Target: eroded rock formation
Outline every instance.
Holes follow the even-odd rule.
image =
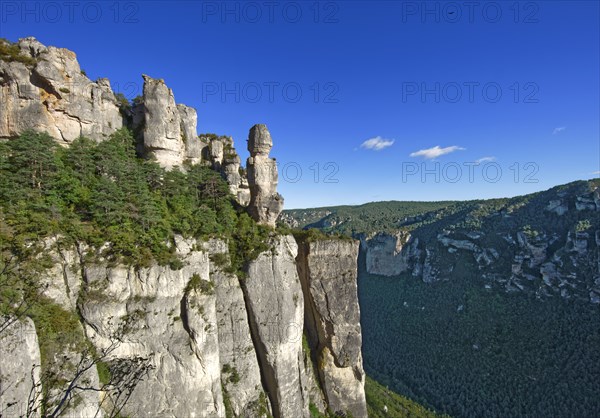
[[[62,144],[67,145],[82,135],[101,142],[123,126],[132,129],[137,135],[139,154],[155,159],[159,165],[169,170],[189,164],[206,164],[219,171],[230,187],[231,192],[242,206],[247,206],[251,199],[250,186],[231,137],[199,137],[197,131],[198,116],[194,108],[176,103],[173,91],[162,80],[143,75],[143,94],[130,106],[113,92],[108,79],[102,78],[93,83],[81,69],[74,53],[66,49],[44,46],[34,38],[23,38],[16,44],[21,52],[21,61],[0,61],[0,139],[12,139],[28,129],[47,133]],[[264,219],[264,223],[274,225],[274,220],[281,209],[282,199],[277,200],[275,191],[277,176],[274,163],[268,157],[268,151],[264,146],[257,148],[256,171],[257,209],[256,214]]]
[[[277,219],[283,208],[283,197],[277,193],[278,176],[276,162],[274,159],[268,157],[273,144],[271,137],[266,125],[259,124],[252,127],[249,134],[248,145],[248,150],[251,156],[247,160],[248,181],[250,192],[250,201],[248,207],[249,214],[259,223],[271,226],[275,226]]]
[[[305,327],[310,345],[319,366],[318,371],[328,406],[333,411],[341,415],[350,413],[354,417],[367,417],[366,399],[364,389],[365,374],[362,366],[360,313],[357,294],[357,260],[359,248],[358,241],[333,240],[303,241],[299,244],[298,269],[305,300]]]
[[[160,165],[168,169],[182,165],[187,158],[192,162],[200,162],[202,147],[197,134],[197,114],[193,108],[180,104],[176,104],[172,90],[168,88],[162,79],[155,79],[143,74],[144,81],[143,100],[144,112],[143,145],[144,153],[154,158]]]
[[[308,394],[303,392],[301,382],[303,370],[302,336],[304,313],[304,301],[301,287],[296,268],[295,259],[298,249],[292,236],[284,236],[273,239],[273,251],[261,254],[248,268],[248,276],[243,282],[243,286],[253,338],[256,344],[264,382],[272,404],[275,417],[308,417]]]
[[[121,416],[157,416],[224,417],[228,414],[246,418],[262,417],[289,418],[310,417],[309,403],[324,413],[327,409],[350,412],[356,417],[365,416],[359,318],[356,297],[356,245],[315,247],[303,259],[310,266],[304,293],[297,268],[298,247],[293,237],[271,234],[268,248],[240,272],[228,270],[229,245],[219,238],[203,242],[176,236],[171,245],[180,264],[168,266],[149,261],[143,268],[105,259],[96,250],[80,244],[66,244],[58,237],[44,240],[42,254],[48,266],[37,278],[44,303],[70,326],[69,343],[51,346],[53,360],[40,367],[49,350],[42,325],[24,317],[0,332],[0,414],[40,416],[42,396],[47,410],[58,406],[66,394],[75,399],[62,414],[72,416],[111,416],[119,409]],[[277,174],[275,160],[268,157],[273,143],[265,125],[255,125],[250,132],[247,177],[231,138],[209,134],[198,138],[196,110],[176,103],[173,93],[162,80],[144,76],[143,96],[130,107],[114,94],[107,79],[91,82],[81,70],[72,51],[44,46],[31,37],[17,43],[25,59],[0,63],[0,139],[10,139],[29,129],[48,133],[65,146],[82,135],[101,141],[127,124],[138,135],[138,152],[153,158],[166,169],[181,168],[188,162],[212,167],[228,182],[231,192],[258,223],[273,226],[283,207],[283,198],[276,192]],[[320,350],[322,365],[316,364],[303,343],[305,323],[311,324],[311,336]],[[333,281],[333,270],[342,269],[342,282]],[[44,380],[44,373],[57,377],[57,381]],[[342,251],[335,263],[331,251]],[[27,403],[30,392],[39,400]],[[323,305],[324,297],[336,304]],[[305,306],[311,321],[305,322]]]
[[[406,271],[410,268],[412,259],[419,258],[418,239],[413,239],[409,233],[404,231],[399,231],[393,234],[380,233],[361,238],[361,244],[366,251],[366,264],[368,273],[388,276],[396,276]]]
[[[108,80],[103,78],[93,82],[82,71],[76,57],[75,53],[66,49],[43,45],[34,38],[23,38],[17,43],[23,57],[29,58],[29,63],[0,60],[0,138],[12,138],[29,129],[47,133],[63,144],[68,144],[83,135],[100,142],[124,125],[118,102]]]

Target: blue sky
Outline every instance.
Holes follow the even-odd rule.
[[[3,1],[0,5],[0,36],[12,40],[33,35],[43,43],[72,49],[90,78],[109,77],[114,88],[132,98],[141,93],[142,73],[165,80],[179,101],[198,109],[199,131],[232,135],[244,160],[247,156],[245,142],[249,128],[256,123],[267,123],[275,142],[272,154],[280,165],[280,190],[290,208],[363,203],[376,200],[445,200],[510,196],[541,190],[570,181],[597,177],[600,169],[599,1],[481,1],[472,7],[469,2],[373,1],[274,1],[270,2],[170,1],[117,1],[41,2]]]

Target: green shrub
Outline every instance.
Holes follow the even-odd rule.
[[[591,222],[587,219],[579,220],[575,228],[576,232],[584,232],[592,227],[592,226]]]
[[[210,256],[211,260],[217,267],[221,267],[222,268],[227,267],[230,263],[228,255],[224,253],[217,253]]]
[[[193,274],[185,288],[185,294],[189,293],[191,291],[195,291],[205,295],[214,295],[214,282],[208,280],[204,280],[197,274]]]
[[[100,383],[104,385],[108,384],[110,381],[112,376],[108,364],[102,361],[96,361],[96,366]]]
[[[12,43],[6,39],[0,37],[0,60],[8,62],[20,62],[28,66],[32,66],[36,64],[37,60],[28,56],[22,54],[20,49],[17,44]]]

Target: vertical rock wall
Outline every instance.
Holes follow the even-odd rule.
[[[295,260],[297,253],[297,245],[292,236],[282,236],[273,239],[273,250],[262,254],[248,266],[248,277],[242,282],[253,338],[259,359],[264,384],[271,400],[274,418],[295,418],[308,417],[308,394],[303,392],[301,383],[303,370],[302,335],[304,308],[304,302],[300,283],[296,269]]]
[[[362,362],[361,347],[362,341],[357,290],[357,262],[359,247],[358,241],[345,241],[333,240],[304,241],[299,244],[298,269],[305,300],[305,327],[311,348],[315,351],[315,356],[319,366],[318,371],[321,383],[329,408],[336,413],[351,413],[353,417],[367,417],[367,412],[364,388],[365,378]]]
[[[41,402],[40,367],[41,362],[39,344],[34,323],[31,319],[27,318],[20,319],[3,317],[0,321],[2,328],[0,335],[0,415],[8,417],[26,416],[33,417],[40,417],[39,407]]]

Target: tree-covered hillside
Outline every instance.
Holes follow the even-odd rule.
[[[281,221],[291,226],[302,228],[315,228],[330,232],[340,233],[349,235],[354,234],[397,230],[401,226],[414,224],[422,219],[425,214],[442,210],[446,208],[453,208],[457,202],[446,201],[438,202],[410,202],[391,201],[387,202],[373,202],[358,206],[338,206],[308,209],[299,209],[285,210],[281,217]]]
[[[502,416],[559,417],[596,417],[600,406],[600,314],[598,307],[556,299],[541,302],[532,297],[486,290],[475,280],[466,277],[462,280],[426,284],[408,274],[399,278],[388,278],[366,274],[363,261],[359,278],[359,296],[363,337],[364,364],[368,374],[397,392],[419,402],[456,417],[498,417]]]
[[[162,264],[177,263],[174,253],[173,238],[176,233],[186,237],[205,238],[212,236],[232,237],[233,252],[243,258],[262,249],[266,230],[251,220],[244,210],[236,205],[225,181],[214,171],[202,165],[188,166],[184,172],[178,170],[166,171],[153,162],[136,156],[134,139],[130,131],[122,129],[103,142],[97,143],[82,137],[66,148],[62,148],[46,134],[27,132],[16,139],[0,144],[0,219],[4,245],[11,245],[13,250],[49,237],[59,237],[68,244],[79,243],[102,249],[103,255],[142,267],[155,260]],[[243,260],[239,259],[234,267],[239,268]]]
[[[441,415],[437,414],[417,403],[403,396],[399,395],[371,378],[367,376],[365,386],[368,408],[368,412],[369,418],[385,418],[389,417],[400,418],[424,418],[449,417],[446,415]]]
[[[363,334],[364,363],[368,374],[401,394],[444,413],[459,417],[527,416],[532,417],[596,417],[600,408],[600,204],[598,197],[599,180],[573,182],[538,193],[508,199],[420,204],[416,202],[382,202],[356,207],[287,211],[284,221],[317,227],[323,232],[352,234],[363,239],[359,268],[359,296]],[[368,273],[368,266],[386,272],[386,263],[399,263],[401,273],[387,277]],[[385,232],[380,240],[369,241],[379,232]]]

